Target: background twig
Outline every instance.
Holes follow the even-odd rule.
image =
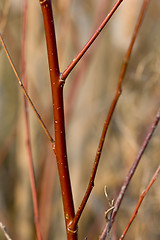
[[[122,66],[119,80],[117,86],[116,92],[113,100],[108,114],[105,122],[100,140],[96,155],[94,163],[94,165],[90,180],[88,186],[87,190],[80,206],[71,225],[71,226],[77,223],[85,206],[90,194],[92,190],[94,185],[94,181],[98,166],[102,150],[106,134],[116,106],[118,100],[122,90],[121,89],[122,82],[124,78],[128,63],[133,47],[134,44],[138,33],[138,31],[141,25],[143,18],[148,2],[148,1],[145,0],[136,26],[133,35],[132,39],[125,57],[124,62]]]
[[[8,233],[6,228],[2,223],[1,221],[0,223],[0,227],[2,230],[7,240],[12,240]]]
[[[160,171],[160,165],[159,165],[155,173],[147,187],[142,193],[139,199],[138,203],[132,216],[129,221],[129,222],[126,227],[123,233],[120,238],[120,240],[124,239],[125,236],[131,225],[135,218],[142,203],[142,202],[144,199],[146,195],[155,181],[156,181],[156,179]],[[160,115],[160,112],[159,113]],[[160,119],[160,116],[159,117]]]
[[[16,69],[8,51],[2,36],[0,32],[0,40],[7,56],[11,66],[14,72],[20,86],[24,94],[31,106],[41,125],[50,141],[53,143],[54,141],[50,134],[41,117],[33,103],[24,86],[20,78]]]
[[[28,154],[29,169],[31,188],[32,196],[34,213],[35,223],[37,236],[38,240],[42,240],[42,237],[40,229],[40,222],[39,217],[38,202],[37,193],[35,176],[34,171],[33,161],[31,147],[29,125],[28,103],[24,95],[24,103],[25,117],[26,137],[26,146]],[[27,86],[26,67],[26,27],[27,9],[28,5],[26,0],[24,0],[23,3],[23,22],[22,41],[22,78],[24,86],[27,92]]]
[[[106,225],[100,237],[100,240],[101,240],[105,239],[107,235],[110,231],[111,227],[120,206],[123,199],[125,193],[133,175],[134,174],[137,167],[145,150],[147,147],[156,128],[158,125],[160,118],[160,108],[157,113],[156,117],[145,139],[141,147],[136,159],[133,164],[122,186],[119,194],[115,202],[114,207],[114,208],[111,221],[108,223]]]

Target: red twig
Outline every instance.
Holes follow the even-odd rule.
[[[34,212],[35,222],[37,236],[38,240],[42,240],[42,238],[40,228],[39,217],[38,204],[37,195],[35,178],[34,171],[33,160],[31,150],[30,136],[29,129],[29,125],[28,106],[27,100],[24,95],[25,114],[26,130],[26,145],[28,154],[29,168],[30,179],[32,195]],[[25,47],[26,39],[26,26],[27,8],[27,2],[28,1],[24,0],[23,17],[23,23],[22,42],[22,77],[25,88],[27,90],[26,68],[26,61],[25,63],[26,55]]]
[[[0,40],[4,49],[5,52],[8,58],[10,64],[18,81],[19,84],[24,94],[31,106],[35,114],[39,121],[47,136],[50,141],[51,142],[53,143],[54,141],[46,126],[43,121],[36,108],[33,103],[24,86],[19,76],[17,71],[11,58],[8,50],[6,46],[2,36],[0,32]]]
[[[155,181],[160,171],[160,165],[159,165],[155,173],[146,189],[143,191],[139,199],[138,203],[132,216],[123,233],[120,238],[120,240],[124,239],[125,236],[128,230],[136,216],[141,205],[143,200],[144,200],[145,197],[148,192]],[[159,113],[160,115],[160,112]]]
[[[123,0],[118,0],[113,7],[109,13],[101,24],[96,31],[89,40],[79,53],[72,61],[69,65],[63,72],[61,75],[61,79],[64,80],[66,79],[69,74],[75,66],[85,53],[87,50],[92,44],[98,36],[105,26],[106,24],[110,19],[118,7],[119,7]]]
[[[68,125],[70,116],[71,115],[74,102],[75,99],[79,90],[80,90],[80,84],[83,84],[84,76],[87,69],[92,59],[94,51],[94,45],[88,54],[83,57],[83,61],[79,62],[79,66],[76,72],[72,81],[66,101],[65,108],[65,121]],[[106,12],[107,7],[109,3],[109,0],[108,1],[104,0],[100,0],[102,1],[97,1],[96,6],[96,10],[95,19],[93,25],[93,31],[94,31],[99,23],[99,19],[102,14],[104,15],[104,12]],[[97,40],[98,42],[98,39]]]
[[[63,95],[63,89],[64,81],[60,78],[60,74],[57,53],[57,49],[55,33],[53,16],[51,2],[50,0],[40,0],[43,15],[45,31],[47,46],[49,65],[50,76],[52,92],[53,106],[54,116],[55,138],[55,143],[53,146],[56,156],[59,174],[63,203],[65,219],[67,235],[68,240],[77,240],[77,226],[71,230],[68,228],[69,224],[73,219],[75,214],[74,211],[74,207],[72,193],[69,173],[67,155],[66,146],[65,131],[64,118]]]

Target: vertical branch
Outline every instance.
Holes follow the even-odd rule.
[[[28,105],[27,100],[24,95],[25,114],[26,130],[26,146],[28,154],[29,168],[30,179],[32,195],[34,212],[35,223],[37,236],[38,240],[42,240],[42,238],[40,230],[39,217],[38,204],[36,188],[35,176],[34,173],[33,160],[31,150],[30,138],[29,127],[28,107]],[[24,0],[23,23],[22,43],[22,77],[25,89],[27,89],[26,69],[26,61],[25,63],[26,55],[25,47],[26,39],[26,25],[27,7],[27,2],[28,1]]]
[[[72,193],[69,173],[67,155],[66,145],[65,132],[64,118],[63,95],[63,89],[64,81],[60,77],[59,64],[58,62],[57,49],[55,33],[53,16],[51,2],[50,0],[40,0],[43,15],[45,31],[47,46],[49,65],[50,76],[52,92],[53,107],[54,115],[55,139],[55,143],[53,144],[53,148],[56,155],[60,181],[62,194],[63,203],[65,219],[67,235],[67,239],[73,240],[77,239],[77,225],[71,232],[68,227],[69,223],[73,220],[75,214],[74,211],[74,207]]]

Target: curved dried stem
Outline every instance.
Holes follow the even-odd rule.
[[[134,212],[132,216],[123,233],[119,239],[120,240],[124,239],[125,236],[128,230],[135,218],[141,205],[143,200],[153,184],[155,182],[160,171],[160,165],[159,165],[155,173],[152,178],[147,187],[142,193],[140,197]],[[159,113],[160,115],[160,112]]]
[[[72,61],[69,65],[63,72],[61,75],[61,79],[64,80],[66,79],[70,72],[71,72],[78,62],[82,57],[98,36],[103,29],[114,13],[123,1],[124,0],[118,0],[113,7],[109,13],[103,21],[96,31],[89,40],[79,53]]]
[[[6,46],[2,36],[0,32],[0,40],[4,49],[5,52],[7,56],[11,66],[14,72],[20,86],[26,98],[30,104],[33,110],[41,125],[47,136],[51,143],[54,143],[54,140],[49,132],[49,131],[46,126],[37,110],[33,103],[24,86],[22,81],[19,76],[17,71],[10,56],[9,52]]]

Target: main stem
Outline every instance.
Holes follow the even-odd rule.
[[[53,148],[56,155],[60,181],[62,194],[63,203],[65,219],[67,236],[68,240],[77,240],[77,234],[76,225],[72,232],[69,228],[69,225],[72,221],[75,215],[71,186],[69,173],[67,155],[66,147],[65,130],[64,119],[63,96],[63,89],[64,81],[60,79],[60,74],[58,61],[56,41],[54,25],[51,2],[50,0],[40,0],[40,4],[41,4],[44,22],[47,46],[49,65],[52,92],[53,106],[54,116],[55,138],[55,143],[53,144]]]

